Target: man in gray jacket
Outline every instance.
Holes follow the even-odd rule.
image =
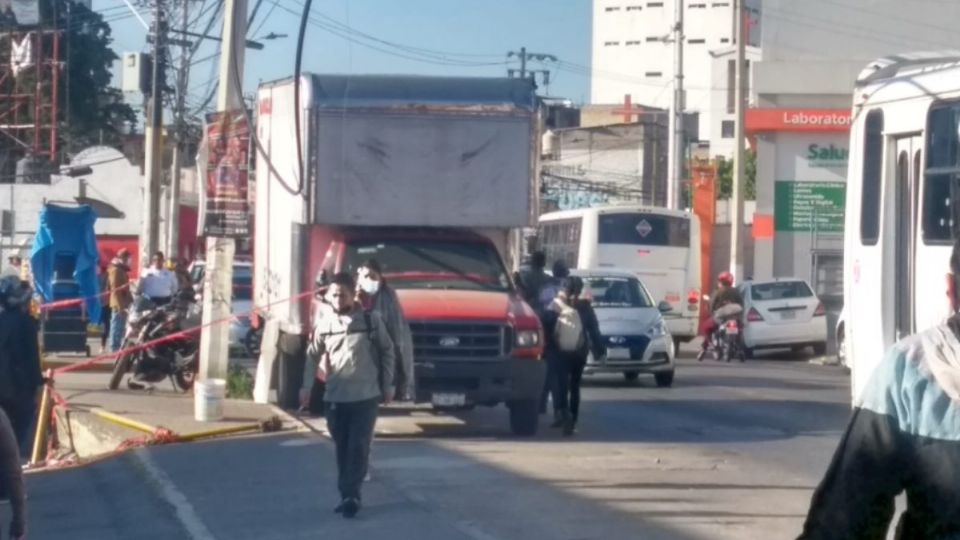
[[[393,343],[382,319],[377,312],[368,312],[355,302],[355,282],[349,273],[340,273],[333,277],[325,297],[326,303],[320,307],[308,351],[312,359],[305,380],[311,386],[315,377],[313,370],[319,368],[321,377],[326,383],[324,399],[328,429],[335,443],[338,469],[338,485],[342,501],[334,510],[348,518],[354,517],[361,507],[360,489],[367,472],[369,452],[380,403],[387,403],[391,399],[396,358]]]

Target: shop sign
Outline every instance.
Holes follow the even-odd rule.
[[[813,143],[808,146],[806,157],[810,167],[819,168],[834,168],[845,169],[848,163],[849,151],[847,148],[838,147],[833,144],[824,145]]]
[[[814,182],[776,181],[775,186],[775,228],[777,232],[801,232],[840,233],[844,230],[845,182]]]

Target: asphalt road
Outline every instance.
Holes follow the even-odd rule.
[[[318,434],[297,434],[150,448],[78,469],[30,476],[30,539],[282,539],[313,538],[522,540],[790,538],[797,535],[812,492],[833,451],[849,414],[848,377],[841,369],[776,358],[737,364],[697,363],[688,358],[681,362],[674,389],[657,389],[650,378],[631,385],[616,377],[588,378],[579,433],[569,440],[544,426],[540,436],[526,441],[506,437],[506,409],[478,410],[453,417],[434,415],[427,410],[388,410],[381,419],[373,455],[372,481],[365,485],[365,508],[359,519],[350,523],[330,511],[337,501],[330,443]],[[310,422],[322,432],[322,421]]]

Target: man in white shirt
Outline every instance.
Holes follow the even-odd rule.
[[[139,289],[142,294],[158,305],[163,305],[169,302],[178,291],[179,286],[178,281],[174,273],[164,268],[164,262],[165,258],[163,253],[158,251],[153,255],[150,266],[141,273]]]

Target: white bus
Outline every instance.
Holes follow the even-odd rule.
[[[852,373],[852,391],[854,399],[862,392],[872,372],[892,343],[909,334],[934,326],[950,314],[945,282],[957,219],[954,191],[960,183],[960,52],[905,54],[872,62],[860,75],[855,88],[846,202],[844,295],[845,307],[845,350]]]
[[[700,227],[698,218],[691,213],[638,205],[610,205],[548,213],[541,216],[539,223],[540,245],[547,255],[548,265],[561,258],[572,268],[589,269],[618,269],[633,272],[642,282],[657,302],[667,301],[673,310],[663,315],[676,345],[697,336],[700,309],[701,281]]]

